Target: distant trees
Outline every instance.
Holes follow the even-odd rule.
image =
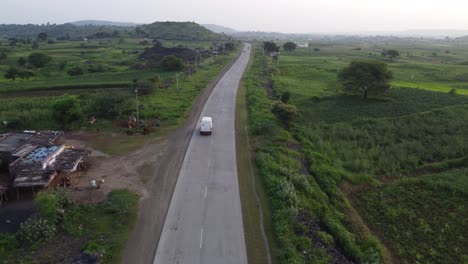
[[[154,93],[156,89],[156,82],[155,82],[148,80],[134,80],[132,84],[132,91],[133,93],[135,89],[138,89],[138,94],[143,95],[149,95]]]
[[[39,47],[40,47],[38,42],[35,41],[35,43],[34,41],[31,47],[33,49],[39,49]]]
[[[161,62],[161,66],[164,70],[171,71],[182,71],[185,67],[185,65],[183,61],[179,58],[173,55],[169,55],[164,57]]]
[[[231,42],[228,42],[227,44],[226,42],[224,46],[226,51],[233,51],[235,48],[235,44]]]
[[[400,53],[396,50],[393,49],[389,50],[384,50],[382,51],[382,55],[383,57],[387,57],[391,60],[393,60],[395,58],[400,56]]]
[[[16,80],[17,78],[28,79],[34,76],[34,75],[31,71],[25,70],[21,70],[15,67],[10,67],[6,72],[4,76],[7,79]]]
[[[48,56],[48,55],[41,53],[37,53],[31,53],[28,57],[28,61],[33,67],[38,68],[44,67],[47,64],[51,61],[51,57]]]
[[[274,52],[278,52],[280,49],[280,47],[276,45],[276,43],[269,41],[267,41],[263,43],[263,47],[265,51],[269,53]]]
[[[83,69],[81,67],[77,66],[75,67],[74,67],[68,70],[67,73],[71,76],[76,76],[83,75],[84,73]]]
[[[296,43],[292,42],[287,42],[283,44],[283,49],[288,52],[294,51],[297,47]]]
[[[43,32],[42,32],[38,34],[37,39],[39,41],[46,41],[48,37],[47,33]]]
[[[73,96],[70,96],[63,99],[56,101],[53,106],[53,116],[56,121],[61,124],[63,128],[69,128],[73,123],[82,121],[84,116],[80,103],[79,99]]]
[[[10,67],[6,72],[4,76],[6,79],[10,79],[14,81],[18,76],[19,70],[15,67]]]
[[[20,57],[17,61],[18,65],[20,66],[24,66],[27,62],[27,61],[24,57]]]
[[[0,62],[1,62],[7,59],[7,57],[8,57],[6,52],[0,52]]]
[[[348,67],[345,68],[338,73],[338,79],[341,83],[343,85],[344,91],[354,94],[361,94],[365,100],[369,94],[376,95],[380,95],[386,92],[389,88],[388,82],[392,77],[392,73],[388,69],[386,64],[380,61],[362,60],[355,60],[350,63]]]

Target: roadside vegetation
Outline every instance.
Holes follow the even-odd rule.
[[[463,247],[466,240],[464,205],[468,200],[463,191],[466,176],[468,131],[466,120],[468,113],[468,94],[456,77],[462,75],[465,66],[459,64],[468,59],[468,52],[455,45],[446,48],[458,54],[444,53],[442,63],[435,61],[427,50],[438,49],[437,45],[415,44],[410,48],[397,42],[390,49],[389,44],[356,47],[356,43],[319,43],[309,43],[309,48],[289,49],[278,57],[278,61],[263,54],[260,48],[256,50],[253,64],[246,81],[250,132],[255,143],[256,164],[265,185],[272,209],[273,232],[279,247],[277,254],[282,263],[466,263],[467,254]],[[266,55],[277,50],[281,45],[267,41],[263,47]],[[361,75],[378,69],[383,74]],[[427,69],[436,69],[430,74],[426,74]],[[351,71],[360,67],[366,70]]]
[[[61,38],[62,31],[44,26],[36,26],[46,31],[35,35],[0,40],[0,95],[0,110],[1,128],[5,130],[30,129],[97,129],[105,131],[111,128],[125,128],[129,118],[136,117],[136,102],[135,91],[137,87],[140,98],[139,117],[146,121],[146,125],[154,128],[178,125],[197,95],[236,55],[238,48],[238,42],[230,42],[194,23],[156,23],[140,28],[115,29],[112,34],[97,34],[94,27],[86,27],[88,34],[79,35],[71,30],[68,38]],[[204,33],[195,38],[189,33],[188,40],[175,36],[166,36],[169,40],[156,40],[150,32],[152,28],[163,29],[170,31],[176,28],[200,28]],[[56,107],[62,100],[72,100],[78,103],[73,115],[69,116],[70,122],[62,123],[67,117],[55,115]],[[163,47],[155,52],[157,58],[148,58],[143,55],[154,46]],[[87,122],[91,116],[98,121],[91,125]],[[214,50],[219,50],[220,54],[214,57],[210,54]],[[188,52],[193,56],[182,55]],[[0,30],[6,30],[4,25]]]
[[[98,204],[77,205],[72,202],[65,190],[58,189],[53,191],[39,193],[35,200],[40,211],[23,223],[16,234],[0,234],[0,247],[1,263],[35,263],[80,262],[120,263],[121,252],[137,218],[138,196],[126,190],[115,190],[111,192],[105,202]]]

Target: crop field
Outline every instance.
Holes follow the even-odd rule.
[[[249,126],[256,145],[257,165],[272,205],[274,232],[278,242],[280,260],[285,263],[346,263],[350,261],[364,263],[463,263],[467,262],[466,241],[466,205],[468,201],[466,194],[466,171],[468,156],[468,93],[466,81],[467,74],[468,49],[464,46],[434,43],[394,43],[366,45],[318,42],[292,52],[281,52],[278,64],[266,56],[258,49],[251,72],[253,76],[247,84],[247,99],[249,107]],[[354,59],[368,59],[385,60],[394,77],[391,81],[392,88],[383,96],[364,99],[343,93],[336,74]],[[285,124],[271,111],[273,102],[286,92],[290,93],[289,104],[296,108],[299,115],[292,124]],[[390,60],[381,58],[382,49],[397,49],[401,56]]]
[[[137,67],[140,62],[139,55],[154,44],[139,38],[114,38],[112,39],[96,39],[85,41],[59,41],[52,44],[41,43],[38,49],[32,50],[29,45],[11,47],[4,45],[0,46],[0,50],[6,50],[8,58],[0,62],[0,120],[8,122],[5,129],[62,129],[61,125],[53,119],[53,105],[58,101],[71,96],[79,100],[84,116],[96,115],[100,121],[98,125],[100,129],[109,128],[113,119],[136,115],[135,107],[136,101],[131,84],[133,80],[158,80],[156,90],[151,94],[140,96],[140,118],[159,121],[159,125],[178,125],[198,94],[236,55],[237,51],[227,52],[214,58],[205,58],[189,76],[178,72],[179,87],[177,90],[177,73],[158,68],[146,69]],[[6,79],[5,72],[12,66],[17,65],[20,58],[28,58],[29,54],[37,52],[45,54],[50,57],[50,62],[43,67],[35,68],[25,66],[34,74],[29,78]],[[178,46],[207,49],[213,44],[210,42],[163,41],[163,45],[169,47]],[[89,126],[84,120],[75,123],[72,128],[85,129]],[[83,70],[82,74],[70,76],[69,71],[77,67]],[[110,109],[103,109],[102,105],[106,105]]]

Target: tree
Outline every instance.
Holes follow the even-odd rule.
[[[19,71],[16,67],[10,67],[6,72],[4,76],[5,78],[13,80],[13,81],[18,77]]]
[[[392,77],[392,73],[388,69],[386,64],[380,61],[360,60],[356,60],[351,62],[349,66],[345,68],[338,73],[338,79],[341,83],[343,85],[344,91],[355,94],[362,94],[363,98],[366,100],[369,94],[378,95],[385,93],[389,88],[388,82]]]
[[[20,57],[17,62],[19,66],[24,66],[27,62],[27,61],[24,57]]]
[[[28,62],[33,66],[37,68],[40,68],[46,66],[46,64],[50,62],[51,60],[51,59],[48,55],[41,53],[33,53],[28,56]]]
[[[229,43],[225,43],[225,50],[228,51],[233,51],[235,48],[235,44],[231,42],[227,42]]]
[[[80,101],[76,97],[72,96],[67,97],[59,100],[54,103],[53,108],[53,116],[56,121],[64,128],[68,128],[74,123],[82,121],[83,117],[83,113],[80,105]]]
[[[269,41],[267,41],[263,43],[263,47],[265,51],[269,53],[274,52],[278,52],[280,48],[273,42]]]
[[[33,49],[39,49],[39,43],[35,41],[35,43],[34,41],[31,47]]]
[[[37,39],[39,41],[46,41],[48,37],[47,33],[43,32],[42,32],[38,34]]]
[[[84,73],[83,69],[81,67],[77,66],[75,67],[74,67],[68,70],[67,73],[71,76],[76,76],[83,75]]]
[[[384,51],[386,57],[390,58],[392,60],[395,58],[400,56],[399,52],[396,50],[386,50],[388,51]]]
[[[286,42],[285,44],[284,42],[283,49],[288,52],[294,51],[297,47],[296,43],[292,42]]]
[[[25,70],[23,71],[19,71],[18,76],[20,78],[29,80],[30,78],[34,76],[34,73],[30,71]]]
[[[1,52],[0,55],[0,62],[2,62],[2,61],[7,59],[7,57],[8,57],[6,52]]]
[[[164,70],[171,71],[182,71],[185,67],[185,65],[181,59],[173,55],[169,55],[164,57],[161,62],[161,65]]]
[[[154,93],[156,89],[156,83],[152,81],[148,80],[143,80],[139,81],[135,81],[132,85],[132,92],[134,92],[134,89],[137,88],[138,90],[138,94],[141,95],[149,95]]]

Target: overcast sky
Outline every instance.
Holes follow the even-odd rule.
[[[468,30],[468,1],[464,0],[310,0],[239,0],[235,1],[215,0],[0,0],[0,23],[61,23],[79,20],[95,19],[127,22],[148,23],[156,21],[193,21],[203,24],[218,24],[241,30],[251,30],[299,33],[338,32],[395,31],[413,29],[453,29]]]

